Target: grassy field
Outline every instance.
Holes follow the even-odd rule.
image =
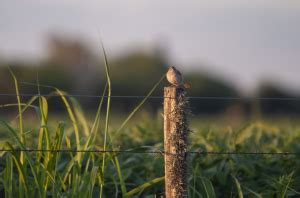
[[[58,197],[64,196],[71,197],[78,196],[99,197],[102,191],[102,197],[119,197],[126,195],[140,197],[159,195],[163,194],[163,156],[159,154],[140,154],[124,153],[116,154],[106,153],[103,167],[104,153],[72,153],[25,152],[21,153],[17,152],[2,152],[0,164],[1,176],[1,191],[8,197],[27,197],[38,196],[45,197],[50,195]],[[189,159],[189,197],[240,197],[240,192],[245,197],[298,197],[300,181],[299,174],[299,156],[288,155],[284,156],[274,155],[204,155],[190,154]],[[300,152],[300,128],[296,123],[278,122],[260,120],[232,128],[225,125],[223,120],[219,118],[211,120],[193,117],[191,121],[192,132],[189,139],[190,150],[197,151],[230,151],[247,152],[251,151],[274,152]],[[36,124],[37,119],[23,117],[26,144],[22,143],[19,133],[18,120],[11,122],[2,122],[1,133],[7,134],[1,138],[2,147],[9,149],[29,148],[34,149],[72,149],[91,150],[96,149],[103,150],[104,132],[105,127],[102,123],[93,137],[90,133],[93,125],[92,121],[79,120],[80,116],[74,112],[79,133],[78,139],[69,117],[59,117],[66,122],[51,122],[51,115],[47,116],[47,128],[42,118],[37,126],[30,126],[33,120]],[[162,119],[161,114],[151,115],[143,111],[135,116],[131,122],[116,134],[117,128],[122,123],[120,119],[113,119],[109,132],[114,137],[112,145],[108,144],[106,149],[141,151],[163,150]],[[58,117],[53,115],[55,121]],[[75,140],[79,139],[79,143]]]
[[[111,102],[109,97],[100,100],[98,109],[93,113],[84,111],[78,102],[73,98],[66,97],[64,92],[54,87],[50,87],[52,94],[56,94],[64,105],[65,116],[59,116],[49,113],[49,98],[42,96],[35,96],[25,101],[20,97],[16,96],[17,103],[2,105],[1,108],[14,108],[18,110],[17,115],[11,118],[5,117],[0,120],[1,147],[7,151],[1,151],[0,170],[0,193],[6,197],[151,197],[163,195],[164,185],[163,156],[159,154],[137,153],[115,153],[83,152],[79,151],[106,150],[115,150],[142,151],[163,150],[162,115],[158,112],[156,116],[140,110],[147,98],[143,99],[132,112],[125,116],[118,116],[110,113]],[[188,177],[189,189],[189,197],[300,197],[300,161],[298,155],[276,155],[190,154],[188,158],[189,173]],[[290,121],[282,118],[260,119],[229,124],[227,118],[222,117],[191,117],[190,122],[192,131],[189,138],[189,150],[195,151],[242,152],[300,152],[300,125],[297,119]],[[108,63],[106,65],[108,83],[102,94],[111,95]],[[11,73],[15,81],[16,94],[20,91],[16,77]],[[49,150],[60,150],[62,149],[72,150],[72,152],[49,152]],[[42,150],[37,152],[24,152],[23,149],[31,149]],[[36,84],[37,90],[43,85]],[[148,95],[157,87],[158,82]]]

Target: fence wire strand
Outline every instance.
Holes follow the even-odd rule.
[[[237,97],[217,96],[188,96],[187,99],[191,99],[214,100],[247,100],[251,99],[254,100],[269,100],[288,101],[300,101],[300,98],[296,97],[257,97],[251,98]],[[142,99],[146,97],[148,96],[140,95],[125,95],[105,96],[98,95],[72,94],[66,94],[65,97],[86,98],[106,98],[135,99]],[[43,96],[46,97],[61,97],[60,95],[52,94],[33,94],[23,93],[19,94],[11,93],[0,93],[0,97],[18,97],[16,96],[25,97]],[[162,99],[167,98],[169,97],[157,96],[149,96],[148,99]]]
[[[77,153],[110,153],[119,154],[123,153],[136,154],[150,154],[171,155],[184,155],[188,154],[209,155],[280,155],[284,156],[291,155],[300,155],[300,152],[247,152],[227,151],[189,151],[182,153],[169,153],[162,150],[139,151],[131,150],[85,150],[65,149],[58,149],[60,150],[52,149],[0,149],[0,152],[43,152],[64,153],[68,153],[72,152]]]

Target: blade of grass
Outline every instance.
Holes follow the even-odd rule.
[[[208,178],[202,177],[200,177],[202,186],[202,188],[204,192],[200,194],[206,195],[204,196],[207,198],[212,198],[216,197],[215,192],[213,186],[211,182]]]
[[[40,150],[44,149],[48,150],[50,147],[49,132],[47,127],[48,109],[48,105],[47,101],[45,97],[41,96],[39,98],[40,122],[40,126],[38,142],[38,149]],[[49,153],[45,153],[46,155],[45,162],[44,160],[44,164],[46,167],[49,159]],[[41,160],[42,154],[41,152],[37,152],[37,157],[38,161],[40,158]]]
[[[13,189],[13,160],[11,155],[8,155],[6,159],[6,163],[4,175],[4,183],[5,197],[11,198],[14,196],[12,195]]]
[[[21,139],[20,140],[22,144],[26,145],[25,138],[24,130],[23,125],[23,120],[21,104],[21,97],[20,97],[18,81],[16,77],[10,67],[8,67],[8,69],[10,73],[13,78],[15,89],[15,90],[17,97],[18,108],[19,118],[19,134]],[[24,162],[25,164],[24,159],[24,154],[22,151],[20,154],[20,162],[23,166]],[[23,189],[21,186],[19,189],[19,195],[22,196],[23,196]],[[19,178],[19,182],[21,182],[21,178]]]
[[[17,97],[18,108],[19,116],[19,131],[21,139],[21,144],[22,142],[25,146],[26,145],[24,133],[23,124],[22,110],[21,105],[21,97],[20,97],[18,81],[15,75],[9,66],[8,69],[13,79],[16,93]],[[23,165],[24,162],[24,155],[21,151],[20,158],[20,160]]]
[[[93,189],[94,183],[95,185],[98,169],[97,165],[96,167],[93,167],[91,171],[90,169],[90,172],[87,172],[85,173],[81,182],[82,182],[79,193],[78,197],[85,197],[83,196],[91,197]]]
[[[85,150],[91,143],[93,143],[96,136],[96,132],[98,131],[100,121],[102,105],[103,105],[104,98],[107,88],[107,82],[104,88],[100,102],[98,106],[98,107],[94,121],[91,129],[91,133],[90,133],[91,135],[87,142],[85,146]]]
[[[133,110],[127,117],[123,122],[119,128],[117,130],[114,135],[114,136],[124,128],[124,127],[133,116],[141,107],[152,94],[160,84],[165,78],[165,73],[160,79],[153,87],[146,96]]]
[[[20,159],[19,159],[17,154],[12,152],[12,158],[15,163],[16,166],[19,174],[19,176],[21,183],[19,183],[19,187],[23,187],[21,188],[25,190],[25,197],[29,197],[28,183],[27,178],[25,174],[25,170],[24,167],[21,162]],[[23,196],[23,192],[21,191],[19,191],[19,195],[22,196]],[[12,151],[13,149],[13,148],[11,145],[9,146]],[[21,184],[23,183],[24,185]]]
[[[52,147],[53,150],[59,150],[61,149],[63,140],[64,132],[65,123],[61,122],[60,122],[56,130],[56,133],[54,139],[54,143]],[[58,161],[60,154],[59,152],[54,152],[56,153],[52,153],[52,160],[50,164],[49,165],[51,170],[54,170],[54,176],[56,175],[58,164],[59,166]],[[52,165],[52,169],[51,167]]]
[[[59,197],[63,197],[62,196],[59,190],[60,189],[57,183],[56,183],[54,178],[51,174],[47,169],[47,168],[44,167],[42,163],[41,166],[44,172],[45,172],[52,183],[56,192],[59,196]],[[45,186],[45,191],[47,190],[47,186]],[[52,196],[54,196],[53,194]]]
[[[73,127],[75,135],[76,145],[76,149],[79,150],[81,149],[80,140],[80,136],[78,127],[78,123],[76,119],[70,104],[66,98],[66,93],[56,88],[55,87],[56,92],[61,98],[64,104],[67,109],[67,110],[69,117],[71,120]],[[78,160],[79,163],[81,160],[81,153],[77,153],[76,155],[76,159]]]
[[[126,185],[124,180],[123,177],[121,170],[121,167],[118,159],[116,155],[114,155],[114,159],[113,157],[115,164],[115,165],[118,175],[120,181],[121,189],[123,195],[127,193]]]
[[[8,104],[0,105],[0,108],[14,107],[19,105],[24,106],[26,106],[22,109],[22,113],[24,113],[25,110],[29,107],[31,107],[35,109],[36,111],[38,108],[38,107],[34,105],[29,104],[29,102],[27,103],[22,103],[20,104],[16,103]],[[17,119],[19,118],[19,114],[14,118]],[[36,96],[35,99],[37,98]]]
[[[107,106],[106,111],[106,117],[105,121],[104,138],[103,149],[104,151],[106,150],[107,142],[108,127],[109,123],[110,113],[111,92],[111,83],[109,70],[109,66],[107,57],[106,52],[104,48],[104,45],[101,43],[102,48],[103,52],[105,66],[105,70],[107,82],[108,88]],[[106,154],[104,153],[103,152],[102,169],[102,173],[104,173],[105,165],[105,158]],[[101,185],[100,190],[100,197],[102,197],[103,193],[104,181],[103,179],[103,185]],[[104,180],[104,177],[103,178]]]
[[[72,158],[61,175],[62,175],[62,182],[65,184],[67,181],[68,177],[71,173],[73,167],[75,163],[75,159],[73,158]]]
[[[142,190],[143,190],[152,186],[155,184],[160,182],[164,180],[165,179],[164,175],[163,177],[156,178],[145,183],[131,190],[123,196],[125,197],[123,198],[127,198],[130,197],[139,192]]]
[[[40,127],[39,134],[38,149],[47,149],[47,151],[50,147],[49,133],[48,130],[47,126],[48,110],[48,104],[47,99],[43,96],[41,96],[39,81],[38,72],[37,74],[37,86],[39,103],[39,107]],[[46,153],[46,156],[44,162],[45,167],[47,167],[47,164],[49,160],[49,157],[50,153]],[[43,153],[39,152],[37,154],[37,159],[40,160],[42,154]]]
[[[76,116],[78,121],[81,125],[83,129],[84,134],[87,138],[90,134],[90,130],[86,119],[86,116],[85,116],[83,111],[80,105],[77,100],[73,97],[71,97],[69,98],[71,102],[73,107],[74,107],[74,112]]]
[[[38,149],[44,149],[49,150],[50,148],[50,137],[47,125],[48,113],[48,105],[46,97],[40,96],[39,99],[40,120],[40,127],[38,145]],[[37,159],[40,161],[43,155],[43,163],[41,163],[39,167],[43,167],[41,166],[47,167],[49,162],[51,159],[51,153],[49,152],[37,152]],[[40,174],[42,179],[44,191],[46,191],[47,188],[49,183],[49,177],[46,173],[46,172],[42,170]],[[40,169],[38,167],[37,171],[38,173]],[[40,91],[38,90],[39,95],[40,95]]]
[[[243,187],[253,195],[258,198],[263,198],[262,195],[259,194],[250,189],[251,188]]]
[[[235,177],[232,175],[233,178],[235,183],[238,194],[238,196],[239,198],[243,198],[243,193],[239,182],[236,177]]]
[[[284,191],[282,193],[282,198],[286,197],[287,191],[292,180],[293,174],[295,173],[291,172],[293,173],[289,174],[287,178],[288,178],[288,181],[284,188]]]

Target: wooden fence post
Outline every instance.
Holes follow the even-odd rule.
[[[188,103],[186,97],[186,93],[184,88],[172,86],[164,87],[164,132],[165,170],[165,192],[166,198],[176,198],[187,197],[188,193],[187,188],[187,157],[186,153],[187,145],[187,138],[189,130],[187,121],[188,107]]]

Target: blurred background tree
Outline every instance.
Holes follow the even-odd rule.
[[[296,100],[270,100],[272,101],[265,100],[261,100],[260,103],[260,108],[263,113],[270,114],[299,114],[300,112],[300,105],[299,100],[295,99]],[[275,86],[269,82],[264,82],[260,87],[257,93],[258,97],[267,98],[298,98],[300,97],[289,93],[285,90],[280,88],[281,87]]]
[[[219,79],[211,77],[203,73],[194,72],[192,73],[188,73],[185,78],[187,82],[191,83],[191,88],[188,92],[190,96],[215,97],[238,97],[239,95],[238,91],[231,86],[225,82]],[[196,100],[190,99],[191,106],[195,113],[221,113],[225,111],[228,107],[232,105],[236,101],[226,100],[220,100],[206,99]]]

